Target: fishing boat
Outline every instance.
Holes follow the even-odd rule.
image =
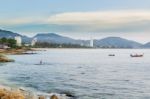
[[[107,56],[115,56],[115,54],[110,54]]]
[[[21,54],[31,55],[34,54],[38,54],[36,53],[30,52],[32,53],[28,52],[25,52]]]
[[[131,57],[143,57],[145,55],[143,54],[130,54]]]
[[[33,54],[38,54],[32,51],[31,52],[29,51],[27,52],[23,52],[22,54],[32,55]]]

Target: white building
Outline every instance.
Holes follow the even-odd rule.
[[[94,47],[94,42],[92,38],[91,37],[90,43],[90,47]]]
[[[4,44],[0,44],[0,49],[6,49],[11,48],[9,46]]]
[[[15,38],[17,46],[21,46],[22,44],[22,40],[20,36],[16,36]]]
[[[37,38],[34,38],[31,43],[31,46],[34,46],[36,44],[37,40]]]

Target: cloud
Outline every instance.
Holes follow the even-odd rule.
[[[82,31],[87,31],[85,30],[92,32],[116,32],[121,31],[119,32],[130,31],[138,31],[149,30],[150,20],[150,11],[136,10],[137,11],[131,10],[126,10],[122,11],[109,11],[91,12],[77,12],[65,13],[54,15],[49,17],[48,21],[50,24],[65,25],[72,25],[80,27],[81,32]]]
[[[46,21],[46,19],[44,18],[34,18],[30,17],[32,18],[21,18],[7,19],[0,19],[0,23],[1,25],[5,25],[8,26],[6,25],[10,26],[13,25],[11,26],[16,25],[21,25],[28,24],[32,24],[45,23]]]
[[[107,11],[89,12],[75,12],[61,13],[49,16],[49,17],[28,18],[20,18],[4,20],[0,20],[1,25],[6,25],[11,26],[20,27],[20,26],[25,29],[28,29],[31,24],[32,24],[33,29],[36,29],[36,25],[38,30],[39,27],[50,31],[52,31],[51,30],[59,32],[102,32],[137,32],[150,31],[149,27],[150,25],[150,11],[140,10],[121,10],[119,11]]]
[[[56,24],[65,25],[63,24],[72,25],[95,25],[106,26],[110,26],[121,25],[133,22],[150,21],[150,12],[148,11],[103,11],[99,12],[79,12],[65,13],[54,15],[49,17],[49,20],[48,18],[49,23]]]

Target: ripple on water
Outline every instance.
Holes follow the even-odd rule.
[[[30,87],[41,91],[48,92],[48,91],[53,92],[60,93],[64,91],[62,90],[68,91],[72,93],[79,99],[149,99],[150,86],[149,82],[150,76],[150,65],[149,67],[150,62],[149,60],[150,54],[150,50],[133,50],[125,49],[127,50],[115,49],[111,50],[97,49],[91,49],[93,50],[85,49],[72,49],[74,50],[66,49],[50,49],[45,52],[41,52],[41,54],[35,55],[25,56],[21,55],[17,56],[10,56],[17,61],[13,62],[15,63],[0,64],[0,69],[1,77],[7,78],[11,82],[16,82],[26,87]],[[146,54],[143,58],[137,58],[131,59],[129,56],[132,51],[137,52],[141,52]],[[108,56],[108,53],[117,53],[116,57],[110,59]],[[41,65],[33,65],[37,63],[42,59],[45,64]]]

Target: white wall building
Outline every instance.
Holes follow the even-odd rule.
[[[92,38],[91,37],[90,43],[90,47],[94,47],[94,42]]]
[[[31,43],[31,46],[34,46],[36,44],[37,40],[37,38],[34,38]]]
[[[22,38],[20,36],[16,36],[15,38],[17,45],[17,46],[21,46],[22,44]]]

